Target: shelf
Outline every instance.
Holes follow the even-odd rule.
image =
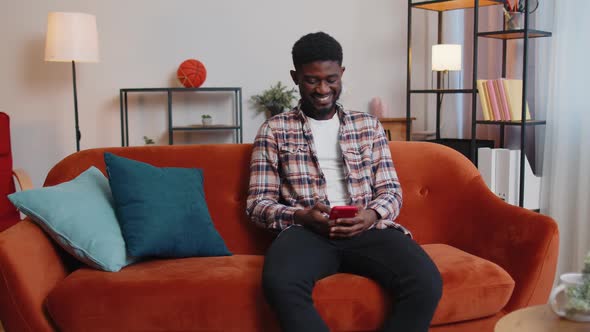
[[[174,131],[187,131],[206,130],[229,130],[240,129],[240,127],[239,126],[227,125],[189,125],[187,126],[175,126],[171,128]]]
[[[457,94],[466,93],[472,93],[474,89],[426,89],[424,90],[411,90],[408,92],[413,93],[419,93],[423,94],[434,93]]]
[[[205,87],[193,88],[171,87],[150,87],[146,88],[126,88],[120,89],[120,107],[121,129],[121,146],[129,146],[129,114],[128,95],[131,93],[138,93],[142,94],[155,93],[165,93],[167,102],[166,104],[168,139],[168,145],[174,145],[174,137],[173,132],[178,131],[233,131],[233,135],[236,144],[242,143],[242,91],[240,87]],[[214,124],[210,125],[194,124],[190,125],[173,126],[173,95],[186,92],[191,92],[195,94],[199,94],[203,93],[208,94],[215,94],[220,93],[226,97],[230,97],[232,106],[231,112],[233,116],[233,121],[226,121],[231,124]]]
[[[524,20],[529,28],[524,29],[508,30],[502,29],[503,20],[499,20],[495,25],[490,25],[487,30],[499,29],[501,31],[479,31],[478,19],[483,15],[487,16],[488,12],[495,12],[499,17],[503,16],[505,0],[408,0],[408,7],[407,56],[406,89],[406,118],[410,118],[412,114],[412,98],[416,94],[434,94],[436,98],[436,137],[441,137],[442,95],[447,94],[462,94],[471,95],[471,118],[468,122],[471,126],[471,137],[469,141],[478,141],[477,136],[478,125],[495,125],[494,131],[499,130],[500,147],[505,147],[504,142],[507,125],[521,129],[520,151],[522,151],[521,158],[525,156],[526,146],[526,131],[528,126],[546,125],[546,120],[523,120],[517,121],[487,120],[477,120],[477,97],[478,49],[479,37],[502,40],[502,53],[501,58],[502,70],[501,77],[506,77],[506,58],[507,40],[524,40],[523,49],[518,51],[522,56],[522,74],[523,86],[526,87],[528,63],[530,56],[527,51],[530,45],[527,40],[534,38],[551,37],[553,33],[545,31],[530,29],[530,17],[529,13],[524,13]],[[472,85],[471,89],[464,89],[462,85],[457,89],[412,89],[412,16],[414,12],[413,8],[435,11],[438,15],[429,15],[428,20],[437,16],[437,41],[443,40],[443,19],[445,11],[474,8],[465,13],[465,17],[472,16],[476,25],[472,28],[466,25],[466,29],[473,37],[473,44],[470,51],[470,55],[473,59],[471,71],[472,75],[472,82],[466,81],[466,86]],[[519,206],[524,206],[524,162],[521,162],[519,167],[520,181],[518,181]],[[462,153],[477,165],[477,144],[468,144]],[[411,131],[407,127],[406,134],[406,141],[411,139]],[[494,6],[481,12],[478,8],[487,6]],[[526,89],[521,94],[523,100],[527,99]],[[433,101],[423,95],[419,99],[427,99],[428,104]],[[436,88],[445,87],[445,85],[437,85]],[[426,116],[429,110],[425,109],[424,116]],[[530,4],[532,0],[524,0]],[[444,142],[444,138],[437,141]],[[427,29],[431,26],[427,25]]]
[[[524,122],[518,120],[510,121],[493,121],[480,120],[476,121],[477,124],[496,125],[510,125],[514,126],[527,125],[545,125],[547,121],[543,120],[527,120]]]
[[[518,30],[498,31],[482,32],[477,34],[479,37],[499,39],[503,40],[518,39],[524,39],[524,35],[525,31],[523,28]],[[551,32],[542,31],[540,30],[528,29],[528,37],[531,38],[549,37],[552,36]]]
[[[165,92],[172,91],[176,92],[189,91],[208,91],[212,92],[237,91],[241,89],[240,87],[210,87],[188,88],[177,87],[175,88],[124,88],[119,90],[124,93],[129,92]]]
[[[475,0],[436,0],[432,1],[424,1],[411,3],[413,8],[418,8],[427,10],[438,11],[446,11],[459,9],[472,8],[475,6]],[[479,0],[479,6],[482,7],[487,6],[498,5],[502,4],[502,0]]]

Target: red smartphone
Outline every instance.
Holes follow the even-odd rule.
[[[331,220],[335,220],[341,218],[352,218],[356,216],[358,212],[358,207],[354,206],[333,206],[330,212],[329,219]]]

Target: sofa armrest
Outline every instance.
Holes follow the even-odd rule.
[[[14,169],[12,172],[19,186],[21,191],[32,189],[33,187],[31,179],[27,172],[23,169]]]
[[[491,192],[480,177],[475,177],[460,196],[449,221],[445,222],[446,242],[460,249],[496,263],[508,272],[515,281],[515,290],[505,310],[511,311],[527,306],[546,303],[554,280],[557,263],[559,240],[557,224],[551,217],[506,203]]]
[[[24,331],[28,332],[47,331],[55,331],[45,311],[44,302],[47,296],[57,283],[64,279],[68,273],[57,249],[43,231],[29,220],[25,220],[0,233],[0,319],[6,331]]]

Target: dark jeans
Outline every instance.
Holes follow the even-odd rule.
[[[418,244],[398,230],[393,229],[379,230],[369,230],[351,239],[339,240],[331,240],[300,226],[294,226],[281,233],[268,250],[265,260],[262,280],[264,292],[267,300],[278,316],[283,331],[288,332],[294,331],[303,332],[330,331],[314,307],[311,294],[316,281],[339,272],[351,273],[367,277],[376,281],[392,296],[394,309],[384,324],[383,331],[423,332],[428,330],[433,315],[442,293],[442,282],[439,271],[429,257]]]

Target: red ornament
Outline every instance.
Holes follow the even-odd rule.
[[[179,67],[177,72],[177,76],[183,86],[187,88],[197,88],[201,86],[205,81],[207,72],[205,66],[199,61],[195,59],[188,59],[181,63]]]

